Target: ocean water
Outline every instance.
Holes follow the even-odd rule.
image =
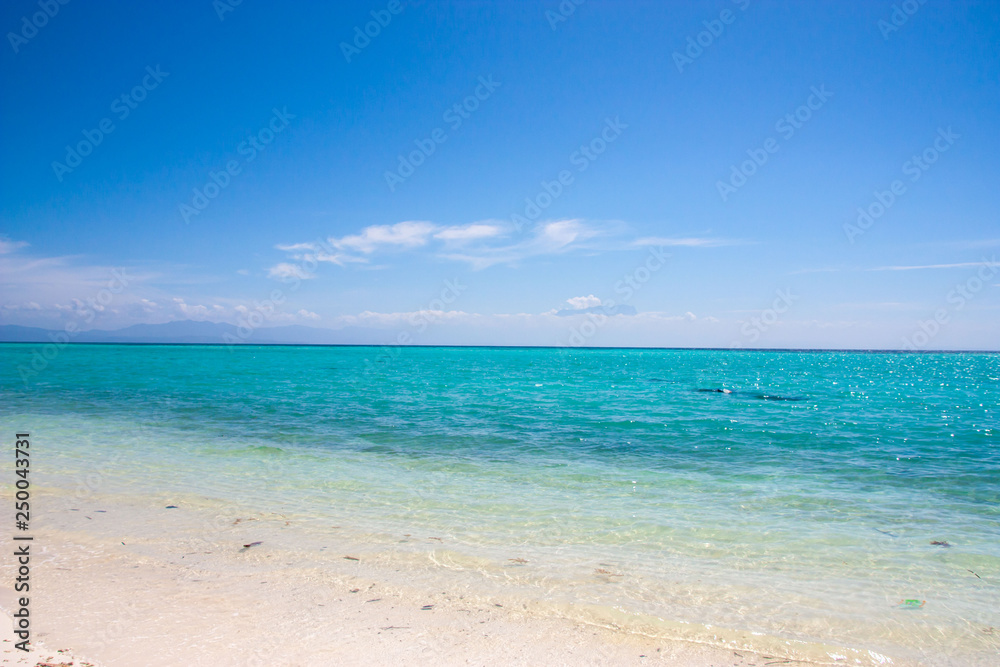
[[[36,482],[88,493],[177,494],[280,511],[317,536],[334,527],[353,530],[388,560],[420,565],[419,577],[523,597],[566,615],[597,614],[648,633],[720,642],[737,635],[802,647],[802,656],[844,661],[836,646],[852,649],[848,663],[880,664],[884,656],[929,664],[1000,664],[1000,354],[912,354],[604,349],[149,346],[79,345],[67,346],[26,382],[20,377],[41,345],[0,344],[0,424],[7,433],[28,429],[37,442]],[[432,535],[436,544],[399,538]],[[307,538],[289,548],[309,549]]]

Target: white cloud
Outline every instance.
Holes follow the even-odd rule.
[[[462,226],[453,226],[442,229],[434,234],[434,238],[446,241],[455,241],[459,242],[489,238],[501,235],[504,231],[504,227],[496,224],[473,223]]]
[[[404,248],[413,248],[425,245],[429,236],[438,228],[433,223],[419,221],[406,221],[391,225],[375,225],[364,228],[360,234],[346,236],[339,239],[330,237],[329,242],[336,248],[360,252],[366,254],[370,254],[383,246],[394,246]]]
[[[271,267],[268,271],[268,277],[280,279],[296,278],[303,279],[315,278],[315,274],[309,274],[299,265],[288,263],[280,263]]]
[[[530,237],[520,242],[498,247],[487,246],[465,250],[460,253],[442,254],[444,258],[469,263],[473,269],[482,269],[498,264],[513,264],[532,257],[560,254],[589,247],[587,242],[601,234],[602,230],[577,219],[541,223],[535,227]]]
[[[349,263],[367,263],[368,259],[363,257],[353,256],[346,253],[328,253],[320,251],[295,257],[296,259],[311,263],[314,261],[332,263],[340,266],[344,266]]]
[[[181,316],[186,319],[206,319],[211,312],[208,306],[199,304],[195,305],[187,304],[183,298],[175,297],[172,300],[174,304],[174,310]]]
[[[316,313],[304,309],[300,309],[297,313],[298,316],[304,319],[311,320],[319,320],[320,316]]]
[[[280,244],[275,247],[280,250],[291,252],[311,250],[315,250],[318,246],[314,243],[298,243],[296,244]]]
[[[443,226],[424,221],[407,221],[389,225],[374,225],[363,228],[359,233],[315,242],[280,244],[275,247],[291,255],[291,259],[307,263],[326,262],[344,266],[350,263],[368,264],[372,255],[386,250],[409,251],[427,248],[439,258],[465,263],[477,270],[500,264],[516,264],[530,258],[578,251],[599,252],[634,250],[639,247],[660,246],[713,247],[745,243],[739,240],[694,237],[676,238],[645,237],[637,240],[609,242],[609,238],[623,235],[628,227],[619,221],[592,222],[581,219],[564,219],[540,222],[518,238],[508,239],[514,229],[508,222],[499,220],[484,220],[463,225]],[[270,268],[269,277],[284,278],[297,275],[290,264],[282,263]],[[600,244],[593,242],[600,237],[605,240]]]
[[[565,301],[573,308],[577,310],[582,309],[599,306],[602,304],[602,300],[592,294],[587,296],[573,297]]]
[[[28,243],[21,241],[11,241],[8,239],[0,237],[0,255],[9,254],[29,245]]]
[[[36,302],[31,301],[23,304],[3,304],[1,307],[6,310],[11,311],[39,311],[43,310],[42,306]]]
[[[299,265],[283,262],[271,267],[268,272],[269,277],[277,279],[299,278],[306,279],[316,277],[304,267],[322,262],[344,266],[351,263],[364,264],[370,262],[367,256],[385,248],[400,249],[413,249],[426,245],[431,234],[440,228],[435,224],[418,221],[406,221],[391,225],[375,225],[364,228],[359,234],[348,235],[341,238],[331,237],[325,241],[275,245],[277,249],[291,254],[291,258],[297,261]]]

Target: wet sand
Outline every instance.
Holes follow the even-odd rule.
[[[63,664],[148,666],[468,664],[545,665],[779,665],[785,657],[686,641],[652,638],[616,626],[539,614],[513,597],[469,595],[460,586],[431,590],[406,583],[406,573],[367,563],[367,556],[339,556],[320,567],[278,547],[283,530],[291,530],[281,518],[235,521],[230,531],[220,530],[216,540],[185,540],[185,524],[199,514],[180,507],[157,525],[138,508],[105,502],[77,504],[64,498],[35,532],[31,579],[32,639],[40,643],[29,656],[13,649],[13,641],[3,641],[3,665]],[[0,604],[8,617],[4,640],[12,640],[9,619],[14,604],[12,559],[3,559]],[[255,536],[262,538],[259,545],[244,547]]]

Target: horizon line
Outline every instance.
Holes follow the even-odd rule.
[[[429,348],[492,349],[533,349],[576,350],[650,350],[695,351],[762,352],[806,352],[810,353],[837,352],[867,354],[1000,354],[1000,350],[949,350],[945,349],[923,350],[913,350],[886,348],[747,348],[713,347],[651,346],[568,346],[546,345],[498,345],[424,344],[332,343],[212,343],[119,341],[67,341],[58,345],[65,346],[112,345],[157,346],[196,346],[240,348],[269,347],[322,347]],[[52,341],[0,341],[0,345],[24,345],[57,344]]]

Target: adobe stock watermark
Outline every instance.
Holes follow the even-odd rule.
[[[414,140],[416,148],[405,155],[398,155],[398,164],[395,171],[384,171],[384,177],[391,193],[395,191],[397,186],[405,182],[436,150],[438,145],[444,143],[448,138],[448,132],[439,127],[433,130],[427,138]],[[442,115],[442,119],[449,127],[452,132],[457,131],[471,116],[502,84],[493,80],[493,75],[486,77],[479,76],[478,83],[472,94],[449,107]]]
[[[427,306],[411,314],[408,323],[413,332],[409,330],[404,330],[397,333],[394,345],[384,345],[380,347],[374,361],[365,358],[365,372],[377,371],[383,369],[385,365],[399,358],[402,353],[402,348],[413,344],[415,335],[421,334],[432,324],[441,320],[447,306],[452,305],[467,288],[456,278],[452,280],[445,279],[443,288],[438,297],[428,302]]]
[[[916,351],[926,347],[946,325],[950,323],[952,314],[962,310],[997,274],[1000,269],[1000,264],[994,255],[991,259],[983,258],[975,273],[949,291],[946,297],[947,307],[938,308],[930,318],[918,322],[917,329],[909,336],[902,337],[903,349],[909,351]]]
[[[573,172],[567,169],[560,171],[552,181],[540,181],[541,190],[532,197],[525,197],[525,206],[522,212],[512,214],[511,220],[516,231],[520,232],[527,225],[538,220],[544,211],[552,205],[575,180]],[[621,121],[617,115],[614,119],[606,118],[603,129],[592,139],[570,155],[569,160],[579,174],[586,171],[590,166],[629,126]]]
[[[224,333],[221,340],[228,345],[229,352],[233,352],[233,346],[248,342],[255,331],[267,322],[271,322],[277,314],[281,305],[286,301],[286,292],[280,288],[271,291],[268,297],[261,302],[251,301],[252,309],[242,305],[237,307],[240,317],[237,322],[236,334]],[[291,285],[287,290],[294,293],[301,285],[303,280],[314,278],[319,265],[318,253],[335,254],[336,249],[325,239],[321,238],[310,244],[315,251],[303,255],[301,261],[294,264],[288,263],[282,264],[280,273],[272,273],[271,277],[277,277],[282,283]]]
[[[559,4],[556,11],[550,10],[546,10],[544,15],[550,26],[554,32],[557,28],[559,23],[567,21],[575,12],[578,6],[582,5],[587,0],[562,0]]]
[[[621,306],[626,305],[639,290],[660,270],[664,267],[671,256],[663,246],[656,247],[650,246],[648,255],[645,260],[615,283],[614,288],[615,293],[621,296],[620,301],[609,299],[600,303],[605,313],[593,312],[586,313],[586,321],[579,325],[571,328],[566,345],[572,347],[581,347],[608,323],[610,317],[617,315],[617,311]]]
[[[50,20],[58,14],[61,6],[68,4],[71,0],[39,0],[37,5],[42,10],[29,15],[22,16],[20,30],[16,33],[9,30],[7,37],[15,54],[19,53],[20,49],[38,34],[38,31],[46,26]]]
[[[909,21],[910,17],[917,13],[921,6],[925,4],[927,0],[904,0],[901,3],[892,5],[892,10],[888,19],[879,19],[877,25],[885,41],[888,41],[890,34],[897,31]]]
[[[687,45],[683,52],[674,51],[672,57],[679,73],[683,74],[684,68],[691,64],[703,54],[724,32],[727,26],[735,22],[737,16],[731,9],[723,9],[717,19],[702,21],[705,29],[692,36],[687,36]],[[740,11],[745,11],[751,0],[732,0],[738,7]]]
[[[224,343],[229,344],[229,350],[232,351],[234,345],[246,343],[257,329],[264,325],[264,323],[272,321],[277,313],[279,308],[286,300],[285,293],[279,289],[273,289],[268,298],[261,302],[253,301],[251,309],[241,305],[237,309],[241,316],[237,323],[236,335],[225,332],[222,338]]]
[[[776,290],[776,296],[769,308],[764,309],[757,315],[744,322],[739,332],[752,343],[757,342],[762,334],[766,332],[779,321],[780,317],[789,310],[793,302],[799,300],[798,296],[792,294],[790,289],[786,288],[785,290]],[[742,347],[742,343],[737,342],[730,345],[735,348]]]
[[[781,146],[780,142],[773,137],[768,137],[760,148],[752,148],[747,150],[748,159],[737,165],[731,165],[731,171],[728,181],[717,180],[716,187],[723,202],[728,201],[729,197],[746,184],[751,177],[769,160],[770,156],[778,152]],[[811,93],[804,104],[779,119],[775,124],[775,131],[779,133],[784,141],[791,139],[813,116],[814,112],[820,110],[834,94],[825,88],[825,83],[818,87],[814,86],[809,89]]]
[[[406,8],[400,0],[390,0],[384,9],[370,11],[373,20],[364,24],[364,28],[355,25],[352,43],[341,42],[340,47],[347,63],[351,62],[352,58],[358,55],[371,44],[372,40],[378,37],[381,33],[392,21],[393,17],[399,15]]]
[[[62,182],[65,175],[71,172],[82,164],[84,158],[90,155],[102,141],[116,129],[114,122],[110,117],[104,117],[93,130],[82,130],[83,138],[74,145],[67,145],[64,162],[53,161],[51,165],[58,181]],[[110,111],[116,115],[119,121],[124,121],[147,97],[149,93],[156,89],[170,73],[161,71],[159,64],[154,70],[150,65],[145,68],[146,74],[138,85],[134,86],[131,90],[115,98],[110,105]]]
[[[908,190],[907,184],[900,178],[891,182],[887,190],[873,192],[874,200],[865,207],[858,207],[855,223],[843,223],[843,229],[848,240],[852,245],[858,236],[862,235],[874,225]],[[934,141],[918,155],[914,155],[902,165],[901,170],[904,176],[908,176],[911,183],[915,183],[932,165],[936,163],[942,154],[948,151],[961,136],[953,132],[950,126],[946,129],[940,128]]]
[[[242,4],[243,0],[213,0],[212,6],[216,12],[220,22],[225,20],[226,14],[235,11],[236,7]]]
[[[51,342],[33,351],[30,366],[19,365],[17,369],[23,383],[27,386],[30,379],[43,371],[59,354],[73,338],[82,331],[79,320],[86,324],[91,324],[97,315],[113,302],[115,295],[119,294],[130,284],[124,268],[112,270],[111,276],[106,285],[93,297],[87,298],[86,303],[74,298],[77,309],[77,320],[72,320],[66,323],[63,331],[50,333],[49,337]]]
[[[266,125],[238,145],[237,152],[246,159],[232,159],[227,162],[224,169],[217,171],[210,171],[206,183],[200,188],[194,188],[191,203],[179,203],[179,213],[187,225],[193,216],[200,215],[219,194],[232,183],[232,178],[240,174],[245,166],[254,161],[265,148],[274,141],[275,137],[288,127],[290,120],[297,117],[287,111],[287,106],[281,109],[272,108],[272,116]]]
[[[108,459],[103,461],[97,469],[84,475],[78,474],[75,478],[77,486],[73,497],[78,501],[87,500],[99,492],[107,477],[114,477],[115,471],[120,470],[120,464],[127,462],[127,456],[122,450],[118,450]]]

